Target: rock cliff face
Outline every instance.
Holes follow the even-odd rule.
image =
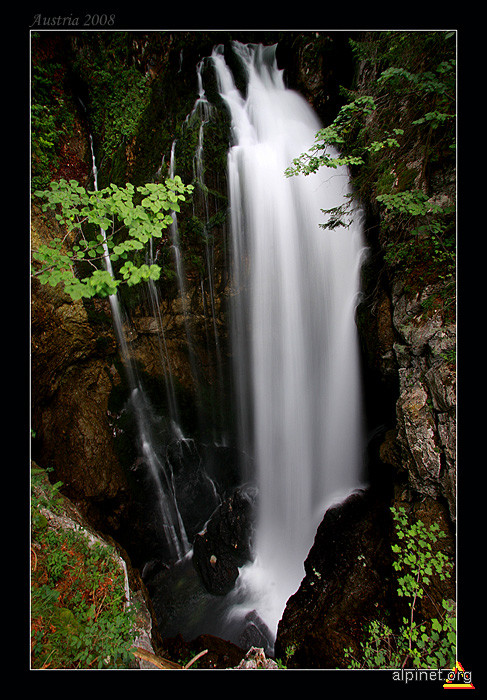
[[[404,482],[418,495],[429,496],[445,505],[452,523],[456,520],[456,326],[451,308],[445,308],[443,283],[429,284],[411,289],[404,275],[387,274],[385,266],[379,274],[379,283],[369,298],[359,307],[358,320],[362,337],[366,383],[371,396],[370,415],[381,427],[382,438],[376,456],[378,465],[391,465],[395,471],[397,484]],[[378,404],[374,399],[374,394],[379,397]]]
[[[450,320],[435,295],[442,288],[429,286],[412,296],[404,291],[401,278],[394,281],[392,296],[394,312],[393,321],[398,338],[394,345],[399,377],[399,395],[396,406],[397,412],[397,438],[398,454],[391,460],[395,467],[406,470],[410,487],[416,492],[447,504],[450,517],[455,521],[456,505],[456,372],[455,363],[456,331],[454,321]],[[434,299],[426,313],[422,301]],[[384,454],[384,460],[388,459],[389,452]]]

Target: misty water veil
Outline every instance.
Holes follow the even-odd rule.
[[[230,324],[235,409],[241,483],[255,490],[256,509],[250,560],[240,568],[234,588],[224,596],[213,596],[195,583],[191,567],[191,547],[186,534],[184,509],[179,508],[170,465],[158,455],[158,446],[153,444],[143,393],[131,369],[132,406],[138,417],[140,442],[160,496],[161,525],[176,556],[170,574],[165,573],[164,594],[169,601],[168,587],[186,589],[186,599],[173,605],[162,626],[162,633],[182,633],[188,640],[207,631],[238,643],[249,619],[258,620],[270,651],[287,601],[298,588],[304,576],[304,563],[326,509],[363,485],[363,424],[359,348],[355,317],[360,291],[360,269],[364,254],[360,210],[351,213],[346,227],[322,228],[327,218],[323,211],[343,204],[351,186],[346,168],[322,168],[313,175],[286,177],[285,171],[296,157],[311,147],[321,124],[309,104],[296,92],[287,88],[276,60],[276,48],[234,43],[232,65],[239,64],[239,87],[244,75],[245,89],[239,88],[220,46],[205,60],[214,72],[221,100],[230,117],[231,133],[228,153]],[[204,158],[203,126],[212,116],[199,71],[196,107],[204,114],[196,164]],[[181,290],[184,282],[177,228],[171,233]],[[185,446],[175,410],[169,421],[173,439]],[[207,248],[207,262],[210,267],[212,250]],[[157,310],[154,285],[150,294]],[[215,508],[219,502],[209,486]],[[159,333],[164,350],[164,328]],[[217,330],[214,347],[219,351]],[[177,161],[170,164],[177,174]]]

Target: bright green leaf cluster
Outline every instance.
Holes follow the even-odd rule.
[[[356,658],[351,648],[344,649],[344,654],[350,668],[401,668],[408,663],[416,667],[433,668],[453,666],[456,656],[456,621],[453,601],[442,600],[442,613],[428,622],[418,623],[415,619],[416,603],[425,596],[434,576],[442,581],[451,576],[452,564],[435,544],[446,535],[435,522],[428,527],[421,521],[413,521],[403,508],[391,508],[394,521],[397,540],[391,547],[394,555],[393,568],[398,572],[397,585],[397,596],[409,600],[409,615],[403,617],[402,623],[396,632],[383,620],[372,620],[369,624],[365,641],[361,645],[361,659]]]
[[[456,63],[455,58],[441,62],[434,71],[424,71],[412,72],[402,67],[392,66],[383,71],[377,81],[378,85],[383,85],[387,83],[388,88],[403,93],[406,85],[418,95],[431,93],[437,96],[443,96],[447,94],[449,90],[449,75],[454,81]]]
[[[142,281],[152,280],[156,281],[160,278],[161,270],[159,266],[154,264],[150,265],[144,264],[137,268],[131,261],[127,261],[120,269],[124,279],[130,287]]]
[[[408,214],[412,216],[423,216],[439,209],[438,205],[429,202],[427,196],[421,190],[405,190],[405,191],[388,194],[378,195],[376,200],[383,204],[386,209],[399,213]]]
[[[342,107],[333,123],[323,128],[316,134],[315,143],[309,150],[293,160],[293,166],[286,169],[285,174],[289,177],[301,173],[307,175],[315,172],[322,166],[334,168],[344,165],[355,166],[364,164],[364,158],[367,148],[345,155],[336,155],[328,151],[330,146],[338,150],[345,144],[350,133],[358,124],[363,122],[368,115],[376,109],[375,101],[371,96],[365,95],[357,98]],[[372,148],[377,149],[379,144],[375,143]]]
[[[416,598],[423,598],[425,587],[430,584],[433,573],[437,574],[442,581],[450,577],[452,565],[440,550],[434,552],[433,545],[440,539],[445,537],[445,533],[441,531],[438,523],[432,523],[428,529],[421,521],[410,523],[404,508],[396,509],[392,509],[399,544],[392,545],[392,552],[397,555],[393,565],[394,569],[403,574],[398,579],[398,595]]]
[[[63,282],[65,291],[74,299],[115,294],[119,285],[123,282],[132,285],[144,280],[158,280],[160,275],[160,267],[154,264],[137,266],[133,261],[136,255],[143,250],[151,238],[162,238],[164,230],[173,223],[173,212],[180,212],[180,205],[192,191],[193,187],[184,185],[178,175],[164,183],[150,183],[135,188],[130,182],[123,188],[113,184],[101,190],[88,191],[75,180],[52,182],[49,189],[35,192],[35,196],[45,200],[42,206],[43,211],[53,210],[57,220],[66,233],[63,239],[55,238],[48,244],[42,244],[32,255],[34,262],[31,273],[43,284],[48,283],[53,286]],[[92,273],[79,279],[76,265],[87,263],[92,269]],[[126,261],[120,271],[122,279],[111,274],[112,264],[119,260]]]

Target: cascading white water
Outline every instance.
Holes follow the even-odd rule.
[[[149,467],[156,491],[160,514],[161,524],[171,556],[176,560],[180,560],[187,554],[190,549],[182,519],[178,508],[171,465],[162,460],[155,447],[156,442],[152,433],[151,422],[152,424],[151,408],[136,372],[128,347],[124,329],[124,316],[117,294],[109,295],[113,322],[119,350],[125,369],[130,390],[130,401],[138,428],[139,446],[142,461]],[[106,232],[100,228],[103,237],[104,261],[108,272],[113,276],[113,270],[106,241]],[[94,180],[94,190],[98,191],[97,169],[92,139],[90,135],[92,159],[92,168]]]
[[[221,95],[230,110],[233,141],[228,157],[228,170],[233,256],[233,348],[239,409],[239,428],[242,451],[249,455],[259,492],[254,561],[240,571],[235,598],[243,601],[240,613],[255,608],[274,636],[287,599],[296,591],[304,574],[303,563],[312,544],[316,529],[328,505],[341,499],[360,485],[362,466],[362,423],[358,341],[354,316],[359,290],[359,270],[364,249],[360,221],[352,221],[350,227],[333,230],[319,228],[325,219],[321,210],[339,206],[350,189],[347,169],[322,169],[314,175],[288,178],[283,174],[294,158],[312,145],[320,125],[310,106],[299,94],[286,88],[275,58],[275,48],[233,43],[247,75],[247,91],[244,97],[238,90],[220,47],[212,55]]]

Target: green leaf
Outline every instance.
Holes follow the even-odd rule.
[[[432,629],[441,632],[442,630],[442,626],[440,622],[439,622],[437,618],[433,618],[432,621]]]

